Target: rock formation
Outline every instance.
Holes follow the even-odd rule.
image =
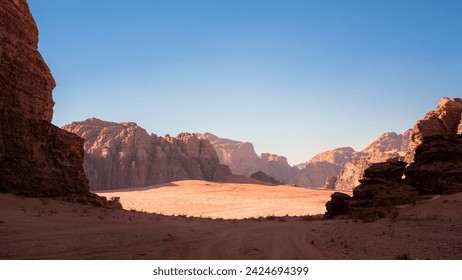
[[[335,185],[337,180],[337,176],[330,176],[326,179],[325,188],[325,189],[329,190],[333,190],[335,189]]]
[[[353,190],[353,197],[338,192],[333,194],[330,201],[326,203],[326,217],[331,218],[340,215],[348,215],[349,217],[375,219],[385,215],[385,213],[395,206],[414,203],[418,195],[418,191],[414,188],[408,185],[404,184],[402,177],[405,171],[406,162],[392,162],[374,163],[367,168],[364,173],[364,178],[359,181],[362,183]]]
[[[448,194],[462,191],[462,135],[435,135],[422,138],[422,143],[414,150],[414,162],[407,168],[405,173],[407,183],[416,188],[420,193],[427,194]]]
[[[221,138],[209,133],[200,134],[199,138],[209,140],[215,149],[222,164],[228,165],[233,173],[240,175],[249,176],[256,172],[261,171],[278,180],[302,187],[325,188],[334,181],[332,177],[336,177],[335,188],[341,190],[350,190],[359,184],[359,180],[362,176],[364,171],[370,163],[383,161],[389,158],[404,155],[407,150],[409,140],[410,130],[402,134],[397,134],[392,132],[384,134],[363,150],[358,152],[350,147],[339,148],[317,154],[309,162],[295,166],[290,166],[285,157],[272,154],[264,153],[259,156],[256,153],[252,144],[247,142],[242,142]]]
[[[307,184],[305,181],[309,180],[309,178],[305,178],[296,167],[291,167],[285,157],[267,153],[262,153],[259,157],[256,153],[252,143],[246,142],[242,142],[218,137],[209,133],[205,133],[203,134],[198,134],[198,138],[209,140],[218,154],[220,163],[228,165],[234,174],[249,176],[254,173],[261,171],[270,176],[275,178],[279,181],[283,181],[292,184],[304,186],[309,186],[310,180]]]
[[[47,66],[38,51],[38,31],[25,0],[16,0],[12,1],[1,1],[0,6],[0,120],[0,191],[30,196],[37,196],[58,197],[73,201],[92,203],[96,205],[108,205],[105,200],[89,192],[88,181],[85,176],[83,165],[83,140],[76,135],[60,129],[51,124],[54,103],[52,99],[52,91],[55,86],[55,82]]]
[[[328,218],[332,218],[341,215],[346,215],[348,212],[348,206],[351,199],[352,198],[348,195],[344,193],[338,192],[336,192],[331,195],[331,200],[326,203],[326,211],[325,216]]]
[[[276,179],[268,175],[261,171],[255,173],[250,176],[252,178],[260,181],[263,182],[275,185],[283,185],[284,183],[279,181]]]
[[[407,153],[410,140],[411,130],[407,130],[402,134],[397,134],[393,132],[384,133],[377,139],[370,144],[363,150],[353,156],[351,160],[344,165],[338,176],[335,188],[337,190],[351,190],[360,184],[359,180],[363,177],[365,171],[370,164],[375,163],[383,162],[389,159],[399,157],[404,157]]]
[[[149,135],[146,131],[135,123],[128,122],[124,123],[107,122],[93,118],[80,122],[74,122],[62,128],[74,133],[85,139],[85,171],[90,181],[90,189],[95,190],[101,190],[127,188],[147,186],[173,181],[189,179],[216,181],[224,180],[230,174],[229,167],[220,164],[217,154],[209,141],[198,138],[195,134],[184,133],[180,134],[175,138],[168,135],[164,137],[159,137],[154,134]]]
[[[356,152],[353,148],[349,147],[344,147],[320,153],[314,156],[311,160],[306,163],[304,168],[300,172],[309,178],[312,186],[321,188],[322,187],[327,188],[326,184],[328,177],[337,177],[345,164],[360,156],[361,154],[360,152]]]
[[[384,210],[399,205],[413,203],[420,194],[447,194],[462,192],[462,142],[461,127],[462,99],[456,99],[443,98],[439,103],[436,110],[427,113],[424,119],[417,122],[411,134],[409,148],[405,157],[390,159],[386,162],[372,164],[365,170],[361,184],[353,190],[353,195],[351,199],[343,196],[341,202],[339,197],[333,197],[326,205],[327,210],[326,217],[332,217],[338,215],[345,214],[358,217],[384,215]],[[339,207],[341,203],[346,203],[346,207]],[[397,148],[398,144],[392,145]],[[399,161],[404,159],[408,161]],[[400,149],[405,146],[401,145]]]
[[[423,120],[419,120],[415,125],[412,132],[410,140],[409,149],[405,159],[409,163],[414,161],[414,156],[416,149],[423,141],[424,137],[436,135],[457,135],[462,129],[461,121],[462,109],[462,98],[456,98],[452,99],[445,97],[440,100],[440,101],[436,109],[427,113]]]
[[[255,152],[253,144],[248,142],[242,142],[218,137],[210,133],[206,133],[202,134],[198,134],[198,138],[208,140],[214,148],[218,156],[220,163],[228,165],[232,172],[239,175],[249,176],[254,173],[263,169],[263,163]]]

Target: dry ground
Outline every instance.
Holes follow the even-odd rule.
[[[443,196],[427,202],[402,208],[392,219],[386,218],[368,223],[352,220],[310,220],[306,218],[283,218],[271,220],[262,219],[240,220],[216,220],[193,218],[162,216],[132,211],[102,209],[84,205],[73,204],[47,199],[25,198],[3,194],[0,197],[0,259],[385,259],[406,258],[429,259],[462,259],[462,194]]]
[[[109,197],[119,197],[124,209],[134,210],[167,215],[185,215],[189,216],[231,219],[239,219],[255,217],[264,217],[272,215],[281,216],[297,216],[321,214],[325,213],[325,205],[333,191],[301,188],[289,186],[272,186],[257,184],[251,181],[240,183],[218,183],[195,180],[189,180],[158,185],[149,187],[111,192],[98,192],[99,195]]]

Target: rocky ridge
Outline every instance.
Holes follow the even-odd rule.
[[[53,109],[52,91],[55,86],[55,82],[48,67],[38,51],[38,30],[25,0],[16,0],[12,1],[1,1],[0,6],[0,134],[0,191],[29,196],[50,197],[62,198],[66,200],[92,204],[102,206],[121,206],[117,202],[112,205],[104,199],[89,192],[89,188],[83,167],[83,139],[51,124]]]
[[[423,195],[436,195],[462,192],[462,137],[460,131],[462,99],[456,99],[442,98],[435,110],[427,113],[424,119],[417,122],[411,135],[409,149],[405,157],[390,159],[386,162],[374,163],[366,169],[360,185],[353,190],[353,197],[349,197],[339,193],[334,193],[326,206],[327,210],[326,217],[332,217],[345,214],[351,217],[366,217],[374,219],[385,215],[399,205],[415,203],[417,199]],[[413,160],[410,163],[405,161]]]
[[[84,166],[92,190],[101,190],[142,187],[173,181],[191,179],[215,181],[224,180],[231,173],[228,167],[220,164],[217,154],[208,140],[199,139],[195,134],[183,133],[175,137],[168,136],[160,137],[154,134],[149,134],[135,123],[130,122],[120,123],[108,122],[92,118],[80,122],[76,122],[63,126],[63,129],[76,134],[85,139],[85,159]]]
[[[402,134],[397,134],[393,132],[385,133],[361,151],[356,151],[350,147],[339,148],[317,154],[312,159],[305,163],[295,166],[290,166],[285,157],[268,153],[264,153],[258,156],[255,151],[252,143],[232,140],[218,137],[210,133],[198,134],[199,138],[209,140],[217,152],[221,163],[228,165],[233,173],[241,175],[248,176],[256,172],[261,171],[278,180],[302,187],[325,188],[346,190],[350,190],[359,184],[359,180],[362,176],[364,171],[370,163],[383,161],[396,156],[402,156],[406,153],[409,142],[410,129]]]

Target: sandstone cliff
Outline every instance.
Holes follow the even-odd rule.
[[[310,179],[312,185],[316,187],[328,187],[332,188],[332,177],[337,177],[345,164],[360,156],[362,154],[357,152],[351,147],[344,147],[336,149],[323,152],[316,155],[309,161],[305,165],[305,167],[301,169],[301,173]]]
[[[209,140],[217,152],[221,163],[229,166],[233,173],[240,175],[249,176],[256,172],[261,171],[278,180],[299,186],[305,187],[322,188],[326,187],[334,188],[333,184],[340,189],[350,190],[360,182],[358,182],[369,163],[375,162],[379,162],[386,159],[404,154],[409,144],[410,129],[403,134],[397,134],[392,132],[384,134],[369,145],[362,151],[357,152],[352,147],[344,147],[320,153],[316,155],[308,162],[295,166],[290,166],[285,157],[272,154],[264,153],[259,156],[256,153],[252,144],[247,142],[243,142],[221,138],[209,133],[200,134],[199,138]]]
[[[83,140],[76,135],[60,129],[51,124],[54,103],[52,99],[52,91],[55,86],[55,82],[47,66],[38,51],[38,31],[25,0],[0,1],[0,144],[0,191],[32,196],[60,197],[72,201],[87,202],[99,205],[107,205],[105,200],[89,192],[88,180],[86,179],[83,167]]]
[[[338,176],[335,187],[336,190],[351,190],[360,184],[359,180],[363,177],[365,171],[370,164],[387,161],[389,159],[399,157],[404,157],[408,150],[410,139],[411,130],[407,130],[402,134],[397,134],[393,132],[384,133],[360,152],[353,155],[350,161],[345,163]]]
[[[193,179],[215,181],[224,180],[230,173],[227,166],[220,165],[218,157],[211,144],[207,140],[199,139],[195,134],[183,133],[174,138],[167,135],[163,138],[153,134],[149,135],[146,131],[135,123],[128,122],[124,123],[107,122],[93,118],[80,122],[74,122],[62,128],[74,133],[85,139],[85,171],[90,181],[90,189],[95,190],[101,190],[140,187],[178,180]]]
[[[407,167],[405,173],[407,183],[417,189],[420,193],[427,194],[449,194],[458,192],[462,192],[462,135],[436,135],[423,137],[422,142],[416,149],[414,153],[414,162]]]
[[[422,143],[424,137],[438,135],[456,135],[462,131],[461,117],[462,113],[462,98],[457,98],[451,99],[444,96],[440,101],[436,109],[427,113],[424,118],[416,123],[413,129],[410,140],[409,149],[405,159],[408,162],[413,162],[416,148]]]
[[[442,98],[436,109],[427,113],[423,120],[418,120],[411,134],[409,147],[406,157],[400,157],[374,164],[364,163],[367,168],[360,180],[361,184],[353,190],[353,198],[340,193],[333,194],[331,200],[326,205],[327,210],[326,217],[332,217],[345,214],[354,217],[366,217],[374,219],[383,216],[393,208],[398,205],[413,203],[421,195],[450,194],[462,191],[462,144],[461,125],[462,99],[456,98],[452,99]],[[403,148],[406,146],[393,143],[394,150]],[[377,143],[373,147],[384,147]]]
[[[265,169],[264,164],[255,152],[253,144],[248,142],[242,142],[218,137],[210,133],[205,133],[203,134],[198,134],[198,138],[208,140],[212,144],[218,156],[220,163],[228,165],[232,172],[239,175],[249,176],[254,173],[263,169]]]

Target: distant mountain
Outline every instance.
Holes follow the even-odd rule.
[[[257,172],[261,171],[270,176],[275,178],[280,181],[301,186],[310,186],[311,182],[309,178],[301,172],[298,168],[290,166],[288,163],[287,158],[278,155],[266,153],[259,155],[256,154],[253,143],[237,141],[219,137],[210,133],[206,133],[202,134],[197,134],[198,138],[209,140],[217,152],[220,163],[228,165],[232,172],[239,175],[249,176]]]
[[[337,178],[335,185],[335,189],[340,190],[351,190],[359,185],[359,181],[363,176],[364,172],[371,163],[375,163],[387,161],[389,159],[397,157],[404,157],[407,153],[410,141],[411,129],[409,129],[402,134],[398,134],[394,132],[389,132],[382,134],[379,138],[375,140],[360,152],[357,153],[352,156],[350,161],[345,162]]]
[[[404,156],[409,144],[410,129],[403,134],[397,134],[393,132],[385,133],[378,138],[361,151],[356,151],[350,147],[339,148],[320,153],[316,155],[306,163],[293,166],[289,165],[286,157],[267,153],[259,155],[256,154],[252,143],[221,138],[210,133],[198,134],[199,139],[208,139],[217,152],[220,163],[228,165],[233,173],[248,176],[256,172],[261,171],[270,176],[278,180],[304,187],[322,188],[327,187],[331,188],[350,189],[350,186],[358,184],[357,180],[361,178],[364,170],[370,162],[376,162],[396,156]]]
[[[135,123],[130,122],[120,123],[108,122],[93,118],[80,122],[76,122],[63,126],[63,129],[76,134],[85,139],[84,149],[85,153],[84,168],[90,183],[90,190],[101,190],[127,188],[142,187],[167,182],[188,179],[194,179],[214,181],[224,180],[230,173],[229,168],[220,164],[217,154],[208,140],[199,139],[195,134],[183,133],[175,137],[166,136],[160,137],[154,134],[149,135],[146,131]]]

